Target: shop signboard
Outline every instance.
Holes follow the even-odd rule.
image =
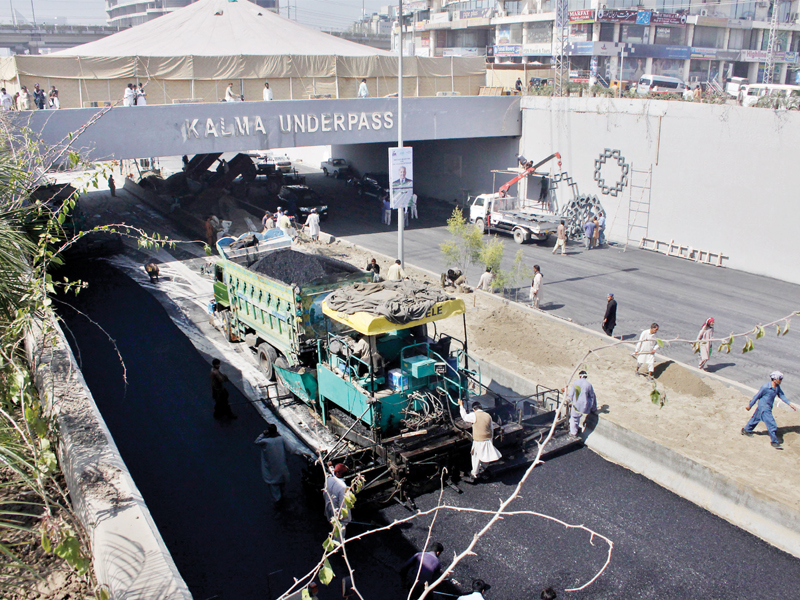
[[[483,9],[477,9],[461,10],[459,14],[460,19],[486,18],[490,18],[492,13],[492,8],[485,8]]]
[[[573,24],[584,23],[590,23],[594,22],[595,18],[595,13],[594,9],[584,9],[578,10],[568,11],[568,17],[569,23]]]
[[[495,57],[507,57],[522,56],[522,44],[501,44],[499,45],[495,45],[494,48],[493,53]]]
[[[708,48],[690,47],[690,59],[711,60],[716,60],[717,56],[717,49],[712,48]]]
[[[599,22],[614,23],[636,23],[637,17],[639,11],[635,10],[619,10],[600,8],[597,12],[597,16],[596,20]]]
[[[686,15],[681,14],[653,12],[650,18],[650,24],[653,25],[673,27],[676,26],[686,26]]]
[[[430,22],[433,23],[446,23],[450,21],[450,12],[438,12],[440,13],[435,13],[431,15]]]
[[[429,8],[429,4],[428,0],[406,0],[403,6],[404,12],[407,10],[413,12],[426,10]]]
[[[552,43],[529,43],[522,46],[522,56],[548,56],[552,54]]]
[[[767,52],[764,50],[740,50],[740,60],[744,62],[767,62]],[[798,52],[775,52],[775,61],[777,62],[798,63]]]
[[[484,48],[464,47],[456,47],[452,48],[443,48],[442,53],[442,57],[451,57],[455,56],[466,57],[475,57],[482,56],[485,52]]]

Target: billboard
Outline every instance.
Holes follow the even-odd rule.
[[[404,209],[409,205],[413,192],[413,149],[410,147],[404,147],[400,148],[394,147],[389,149],[390,202],[392,209]]]

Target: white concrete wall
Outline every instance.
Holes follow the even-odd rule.
[[[467,195],[475,195],[492,191],[492,169],[505,169],[516,165],[515,155],[519,146],[518,138],[514,137],[488,138],[424,141],[415,141],[404,144],[414,148],[414,170],[415,192],[421,195],[440,199],[464,201]],[[349,159],[359,175],[368,172],[388,172],[388,144],[356,144],[344,146],[331,146],[331,156]],[[508,177],[499,175],[498,185],[504,183]]]
[[[557,150],[563,155],[563,168],[575,177],[582,193],[598,195],[608,213],[607,235],[611,240],[625,242],[630,186],[617,198],[602,195],[594,179],[594,160],[607,148],[621,150],[622,156],[637,170],[653,169],[648,237],[683,244],[729,256],[728,267],[800,283],[796,234],[800,218],[800,168],[797,141],[800,137],[800,113],[724,105],[695,104],[686,102],[612,99],[525,97],[522,102],[523,122],[521,153],[534,162]],[[608,166],[603,174],[612,180],[619,171]]]

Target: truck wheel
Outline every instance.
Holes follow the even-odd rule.
[[[480,219],[476,219],[475,224],[478,229],[482,234],[486,233],[486,229],[484,220],[479,218]]]
[[[523,244],[527,240],[527,236],[525,232],[521,229],[515,229],[513,232],[513,238],[516,244]]]
[[[340,172],[337,170],[336,169],[333,173],[333,177],[336,179],[339,179],[340,176]]]
[[[259,361],[259,365],[262,371],[268,380],[272,381],[274,378],[274,370],[273,366],[277,358],[277,352],[272,346],[264,342],[258,345],[257,350]]]
[[[291,391],[286,387],[285,387],[276,373],[275,375],[275,379],[277,383],[277,392],[280,399],[287,396],[291,396]],[[284,356],[280,356],[275,360],[274,364],[279,367],[283,369],[288,369],[289,365],[287,360]]]
[[[324,168],[322,169],[325,177],[329,176],[328,175],[328,171],[327,168]]]

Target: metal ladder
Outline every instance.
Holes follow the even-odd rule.
[[[651,198],[652,176],[652,163],[647,170],[636,170],[631,163],[630,173],[628,218],[626,243],[624,250],[627,250],[629,243],[634,242],[638,248],[642,239],[647,237],[649,225],[649,217]]]

